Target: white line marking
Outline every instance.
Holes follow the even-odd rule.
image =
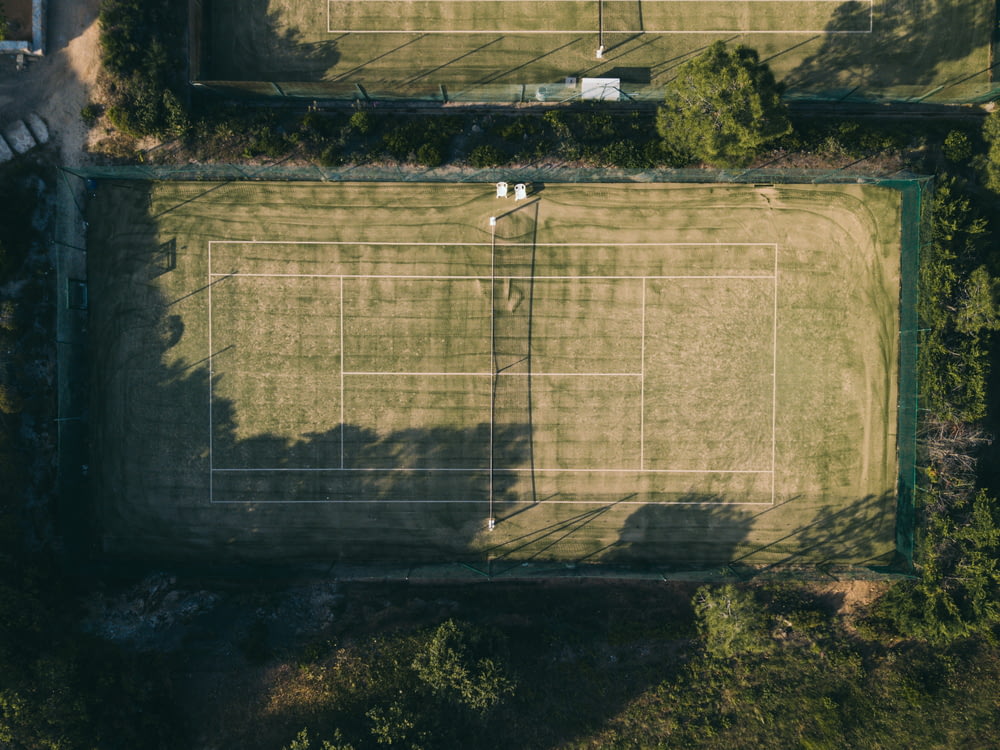
[[[346,427],[345,418],[345,412],[344,365],[345,360],[344,341],[344,290],[343,277],[339,279],[340,302],[339,309],[340,317],[340,418],[340,430],[341,434],[340,447],[340,453],[341,469],[345,464],[345,431]]]
[[[368,241],[311,241],[265,240],[249,239],[251,240],[208,240],[209,244],[232,244],[313,245],[381,246],[418,247],[426,246],[439,247],[490,247],[490,242],[446,242]],[[528,243],[508,242],[506,246],[511,247],[692,247],[775,247],[777,243],[737,242],[660,242],[638,243],[605,242],[599,243]]]
[[[772,376],[772,443],[771,470],[772,490],[771,504],[775,504],[776,492],[776,419],[777,385],[776,379],[777,363],[777,327],[778,305],[778,249],[775,245],[774,267],[773,310],[773,331]]]
[[[644,466],[644,384],[645,362],[645,338],[646,316],[646,279],[644,278],[642,284],[641,304],[642,308],[641,317],[641,338],[640,383],[640,460],[639,465],[640,471]]]
[[[732,34],[753,35],[808,34],[829,36],[842,35],[856,35],[871,34],[872,30],[843,30],[839,31],[824,29],[806,30],[800,29],[778,30],[745,30],[729,28],[729,29],[681,30],[651,30],[647,29],[615,30],[616,34],[671,35],[686,34]],[[475,30],[471,29],[449,30],[414,29],[410,30],[370,30],[330,29],[327,33],[346,34],[405,34],[438,35],[455,34],[498,35],[503,34],[520,35],[524,34],[537,35],[563,35],[587,33],[588,29],[554,30],[497,29],[493,30]]]
[[[488,470],[488,466],[480,467],[446,468],[411,467],[347,467],[342,469],[338,467],[317,468],[313,467],[299,468],[276,467],[246,468],[214,468],[213,471],[223,473],[286,472],[377,473],[482,473]],[[691,470],[669,469],[648,469],[640,471],[633,468],[574,469],[570,468],[496,468],[495,472],[504,473],[544,472],[549,473],[589,473],[674,474],[758,474],[763,475],[772,474],[772,470]]]
[[[484,372],[439,372],[417,371],[346,371],[342,375],[351,376],[462,376],[491,377],[496,373]],[[546,377],[641,377],[643,373],[633,373],[623,372],[619,373],[585,372],[578,373],[570,372],[512,372],[508,371],[502,374],[505,376]]]
[[[487,275],[433,275],[415,274],[411,275],[399,274],[326,274],[286,273],[217,273],[212,276],[231,278],[237,277],[260,278],[328,278],[369,279],[458,280],[474,280],[485,281],[492,278]],[[771,280],[773,276],[769,275],[555,275],[549,276],[511,275],[498,277],[503,279],[522,280],[628,280],[637,279],[670,280],[696,279],[700,280],[731,279]]]
[[[491,219],[491,264],[490,287],[491,292],[490,305],[490,318],[491,381],[490,423],[489,432],[489,494],[488,523],[493,524],[494,482],[494,427],[497,387],[499,375],[497,365],[495,343],[495,309],[496,305],[495,296],[495,259],[496,225],[495,219]]]
[[[730,3],[734,0],[642,0],[643,4],[694,2],[701,4],[708,3]],[[804,2],[804,0],[740,0],[740,2],[769,2],[773,3],[782,2]],[[546,2],[570,2],[574,3],[596,5],[595,0],[590,0],[589,4],[584,0],[546,0]],[[442,4],[451,4],[463,2],[482,2],[482,0],[435,0]],[[833,4],[843,4],[844,0],[807,0],[816,4],[828,3]],[[606,6],[617,2],[623,4],[634,4],[635,0],[604,0]],[[395,3],[399,0],[365,0],[366,3],[382,2]],[[526,5],[527,0],[512,0]],[[329,0],[328,5],[338,1],[336,0]],[[430,2],[434,0],[424,0]]]

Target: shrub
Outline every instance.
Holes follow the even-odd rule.
[[[424,143],[416,150],[416,159],[419,164],[428,167],[433,167],[440,166],[444,161],[444,156],[441,150],[437,145],[429,143]]]
[[[469,155],[468,160],[471,166],[478,168],[484,168],[500,166],[508,161],[508,157],[501,150],[494,146],[489,144],[483,144],[473,149]]]
[[[89,103],[81,109],[80,116],[85,125],[92,127],[100,116],[103,110],[101,106],[95,103]]]
[[[372,131],[375,125],[375,116],[370,110],[358,110],[353,113],[349,122],[349,127],[361,135],[367,135]]]
[[[946,136],[944,140],[942,150],[946,159],[956,163],[962,163],[968,160],[972,154],[972,146],[970,138],[964,132],[956,130],[952,130]]]

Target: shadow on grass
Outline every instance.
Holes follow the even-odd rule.
[[[209,0],[206,4],[205,16],[207,40],[204,79],[239,81],[285,81],[318,80],[341,60],[336,40],[307,43],[299,27],[285,20],[281,11],[271,10],[271,0]]]
[[[948,2],[933,0],[892,0],[876,3],[869,9],[865,3],[845,2],[838,7],[817,51],[807,57],[783,79],[792,94],[842,98],[872,98],[874,92],[883,97],[920,99],[978,77],[987,91],[991,68],[981,65],[961,72],[948,65],[973,55],[978,48],[984,51],[982,58],[985,64],[991,42],[990,17],[985,5],[974,0],[955,0]],[[868,28],[868,22],[860,16],[870,14],[870,32],[836,33],[848,29]],[[908,87],[899,94],[889,93],[896,87]]]

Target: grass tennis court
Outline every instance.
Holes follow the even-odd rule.
[[[756,32],[867,33],[871,31],[872,0],[752,0],[641,0],[549,0],[542,2],[527,0],[328,0],[328,31],[332,33],[380,33],[399,32],[444,33],[594,33],[602,22],[607,32],[624,33]]]
[[[791,97],[907,99],[952,101],[984,96],[994,87],[992,32],[996,18],[994,4],[978,0],[942,3],[931,0],[251,0],[205,0],[196,27],[195,78],[272,96],[360,98],[358,85],[373,99],[413,98],[454,101],[499,101],[572,100],[578,88],[554,89],[568,78],[618,77],[628,97],[658,101],[677,67],[718,39],[753,47],[787,85]],[[595,57],[602,31],[606,50],[601,60]]]
[[[266,558],[745,562],[809,561],[868,562],[889,558],[894,550],[900,222],[898,193],[873,186],[537,185],[527,201],[496,199],[492,184],[149,183],[104,182],[90,206],[90,293],[94,341],[94,469],[106,549],[119,554]]]

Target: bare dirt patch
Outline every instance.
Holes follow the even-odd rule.
[[[95,85],[100,65],[98,16],[99,0],[51,0],[49,8],[48,53],[43,57],[31,58],[25,70],[17,72],[12,56],[0,57],[0,110],[3,124],[26,117],[31,111],[39,114],[47,123],[63,163],[77,166],[84,158],[83,148],[88,132],[80,117],[80,110],[87,102]],[[27,5],[30,20],[30,0],[3,0],[9,14],[24,1]]]

